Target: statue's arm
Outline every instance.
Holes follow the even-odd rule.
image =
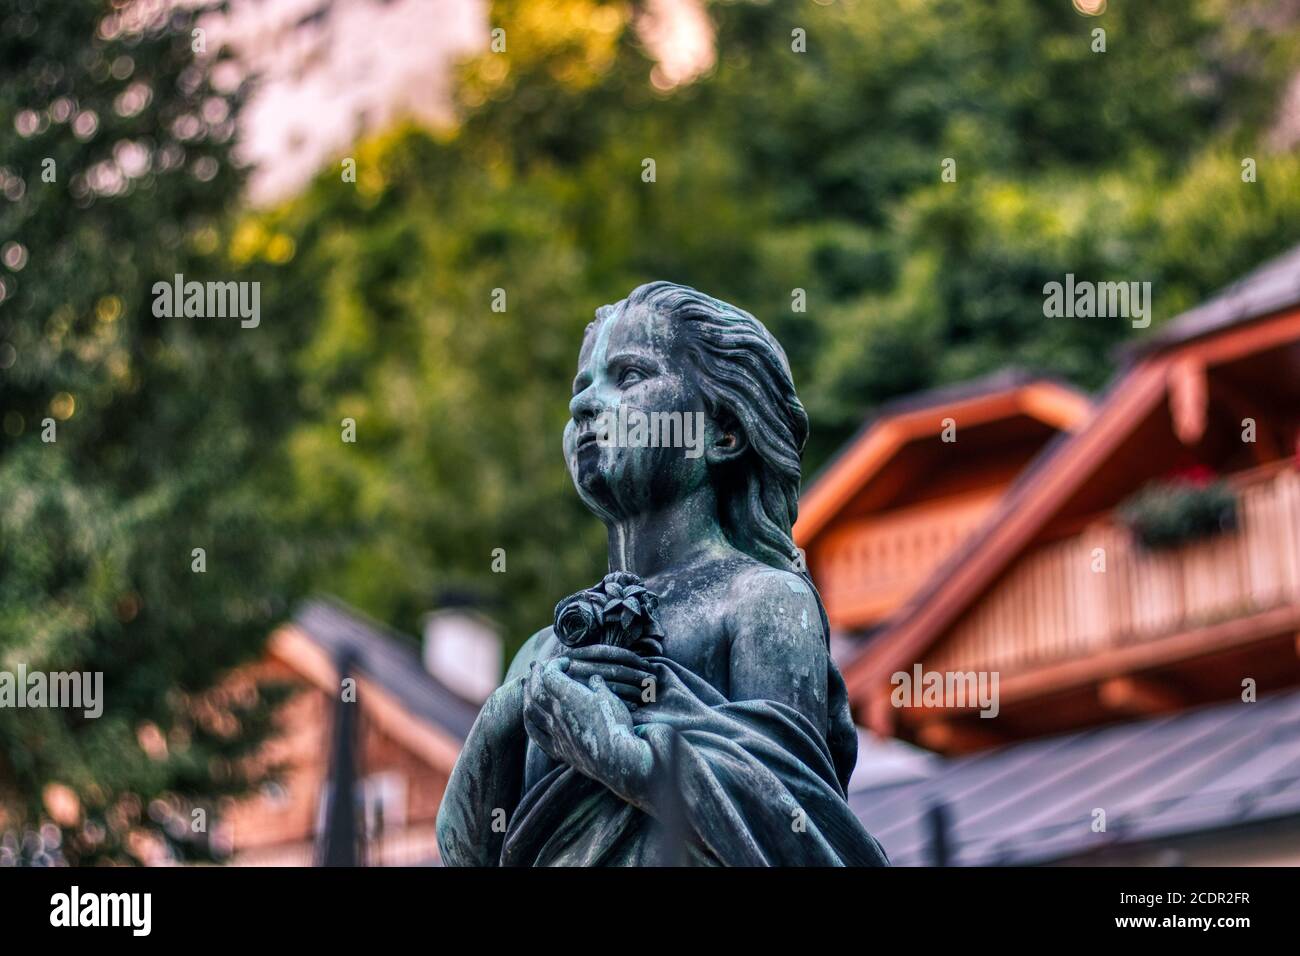
[[[777,570],[759,570],[737,583],[745,598],[736,602],[727,627],[731,636],[729,700],[769,700],[789,705],[809,719],[813,726],[824,730],[827,719],[827,652],[819,608],[814,593],[799,575]]]
[[[554,645],[558,643],[554,637],[552,628],[548,627],[536,633],[525,642],[516,654],[508,668],[503,682],[503,686],[513,679],[527,677],[531,666],[534,662],[543,659],[552,653]]]
[[[485,702],[466,739],[441,801],[437,822],[437,835],[443,864],[451,866],[497,866],[508,819],[521,797],[527,739],[523,723],[523,680],[549,634],[549,630],[530,637],[513,661],[502,684]]]

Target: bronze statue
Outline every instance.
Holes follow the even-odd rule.
[[[446,865],[639,865],[663,862],[664,824],[670,822],[682,847],[676,861],[696,865],[886,865],[886,856],[845,803],[844,792],[856,758],[856,737],[842,680],[828,653],[825,611],[797,556],[791,535],[808,424],[780,345],[756,317],[688,287],[659,281],[636,288],[624,301],[599,309],[583,340],[563,444],[579,497],[607,525],[610,573],[601,583],[559,602],[554,623],[528,640],[476,720],[449,782],[437,822],[440,848]]]

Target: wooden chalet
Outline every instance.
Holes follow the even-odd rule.
[[[284,771],[256,797],[236,803],[222,815],[223,836],[237,865],[306,865],[329,863],[377,865],[437,864],[436,813],[453,765],[480,706],[431,673],[422,661],[416,640],[396,633],[337,600],[315,599],[303,603],[292,619],[272,633],[264,659],[240,674],[241,678],[289,684],[293,694],[277,713],[278,734],[265,745],[262,759]],[[355,681],[349,703],[343,701],[342,679]]]
[[[1185,862],[1300,861],[1300,826],[1284,840],[1271,830],[1252,852],[1215,837],[1198,857],[1186,841],[1267,821],[1300,821],[1300,384],[1300,250],[1299,246],[1165,325],[1124,354],[1122,368],[1094,408],[1068,391],[1029,382],[1018,387],[1044,390],[1032,401],[1002,389],[995,400],[1026,411],[996,420],[1004,437],[981,450],[980,429],[990,429],[990,396],[929,398],[900,417],[886,410],[810,488],[797,532],[835,628],[854,650],[842,667],[858,720],[878,738],[908,741],[949,757],[919,779],[852,795],[861,816],[901,862],[932,862],[933,827],[948,827],[949,862],[1047,862],[1124,851],[1128,862],[1150,862],[1135,847],[1183,839],[1173,858]],[[1235,505],[1235,520],[1222,530],[1159,549],[1141,544],[1121,515],[1136,491],[1193,474],[1220,482]],[[991,720],[969,706],[894,706],[894,676],[919,666],[927,674],[998,674],[999,709]],[[1126,834],[1089,827],[1090,816],[1109,807]],[[1036,445],[1005,438],[1037,422]],[[945,420],[956,427],[957,442],[936,441]]]
[[[1092,411],[1087,397],[1067,386],[1020,370],[1010,370],[971,382],[927,392],[885,405],[826,467],[801,499],[795,536],[826,603],[833,629],[841,636],[868,631],[890,617],[958,546],[985,521],[1024,467],[1055,438],[1078,428]]]

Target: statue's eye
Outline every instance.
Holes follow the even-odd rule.
[[[620,387],[625,387],[645,380],[646,376],[640,369],[633,367],[628,367],[621,373],[619,381]]]

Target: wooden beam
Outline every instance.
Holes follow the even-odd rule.
[[[1175,361],[1169,371],[1169,400],[1170,414],[1176,436],[1184,446],[1193,447],[1200,443],[1206,429],[1208,414],[1208,390],[1205,365],[1193,357]]]
[[[1265,640],[1274,640],[1300,629],[1300,605],[1287,605],[1252,615],[1165,637],[1110,649],[1104,653],[1038,668],[1019,674],[1001,673],[999,693],[1003,707],[1012,702],[1036,699],[1078,687],[1240,647]]]
[[[1185,356],[1194,357],[1209,366],[1222,364],[1275,347],[1292,343],[1300,338],[1300,309],[1293,308],[1277,313],[1269,318],[1250,321],[1175,348]]]
[[[1021,408],[1025,414],[1051,425],[1061,431],[1073,432],[1081,430],[1092,415],[1094,408],[1092,401],[1086,396],[1048,382],[1039,382],[1024,386],[1017,395]]]
[[[1182,696],[1160,682],[1147,678],[1132,676],[1110,678],[1099,684],[1097,689],[1099,702],[1108,709],[1135,716],[1146,716],[1179,710],[1185,703]]]
[[[962,753],[991,748],[1006,742],[1005,738],[993,731],[974,724],[951,721],[931,721],[920,726],[916,733],[917,742],[929,749],[944,753]]]
[[[1252,452],[1256,462],[1262,464],[1282,458],[1286,455],[1272,428],[1272,413],[1225,382],[1216,379],[1211,385],[1211,393],[1238,417],[1254,419],[1256,432]],[[1241,418],[1234,423],[1240,438]]]

